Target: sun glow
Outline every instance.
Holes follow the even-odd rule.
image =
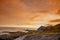
[[[49,24],[54,25],[56,23],[60,23],[60,22],[57,22],[53,23],[55,22],[50,22],[50,21],[58,19],[60,19],[60,13],[57,12],[60,10],[60,0],[24,0],[26,1],[22,0],[24,1],[18,0],[0,0],[0,10],[1,8],[0,13],[0,27],[20,27],[33,28],[37,28],[41,26],[42,25],[47,25],[47,24],[51,25]]]

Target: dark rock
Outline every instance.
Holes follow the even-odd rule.
[[[53,26],[42,26],[37,29],[38,31],[41,30],[45,29],[49,29]]]
[[[0,38],[0,40],[14,40],[11,38]]]
[[[59,39],[58,35],[41,35],[37,36],[28,36],[25,38],[23,39],[26,40],[58,40]]]

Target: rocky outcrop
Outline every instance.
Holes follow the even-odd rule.
[[[55,34],[56,35],[45,35],[33,36],[28,36],[25,38],[23,39],[26,40],[59,40],[59,36]]]

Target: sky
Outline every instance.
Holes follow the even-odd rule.
[[[51,25],[55,25],[60,23],[60,0],[0,0],[0,26],[4,26],[7,25],[5,26],[10,25],[8,26],[17,25],[18,26],[23,25],[44,25],[48,24]],[[31,27],[32,27],[33,26],[31,26]]]

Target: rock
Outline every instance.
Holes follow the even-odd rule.
[[[58,35],[40,35],[38,36],[28,36],[25,38],[23,39],[26,40],[58,40],[59,36],[58,38]]]
[[[53,26],[42,26],[37,29],[39,32],[39,30],[48,29],[52,27]]]

